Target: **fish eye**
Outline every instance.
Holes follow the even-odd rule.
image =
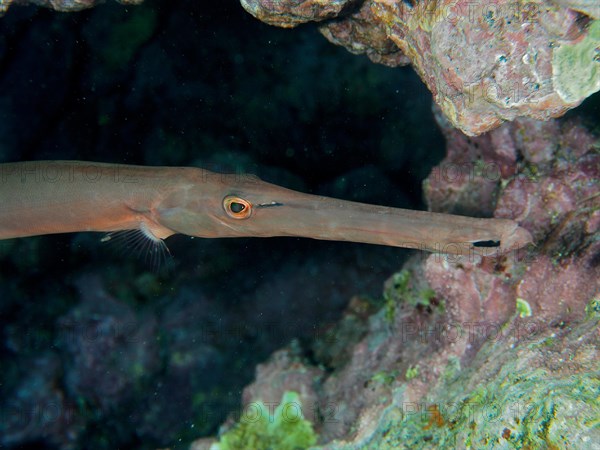
[[[235,196],[231,195],[225,197],[223,201],[223,206],[227,214],[231,217],[235,219],[245,219],[251,216],[252,210],[252,204],[246,200],[242,198]]]

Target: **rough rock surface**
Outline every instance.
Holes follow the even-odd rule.
[[[595,19],[600,19],[600,4],[595,0],[552,0],[557,4],[568,7],[572,9],[583,13]]]
[[[493,258],[417,254],[385,284],[383,304],[375,313],[370,303],[354,298],[340,322],[315,340],[312,350],[313,364],[290,359],[291,350],[279,352],[257,370],[255,382],[244,391],[244,403],[256,398],[278,398],[282,389],[294,389],[311,402],[325,406],[319,415],[312,417],[322,449],[486,447],[545,448],[585,448],[600,440],[600,433],[593,423],[600,413],[597,401],[599,364],[600,278],[600,141],[574,120],[541,122],[521,118],[483,136],[470,138],[452,128],[442,114],[437,116],[448,141],[448,157],[430,174],[425,193],[432,209],[478,211],[486,215],[515,218],[534,235],[537,243],[528,250]]]
[[[587,97],[600,89],[600,27],[598,5],[593,0],[578,2],[568,0],[515,2],[511,0],[496,0],[480,3],[463,0],[422,0],[411,5],[401,0],[369,0],[362,2],[341,2],[295,1],[273,2],[251,2],[242,0],[242,5],[258,18],[274,25],[290,27],[312,20],[322,22],[321,30],[328,39],[347,48],[353,53],[365,53],[374,61],[393,66],[411,63],[433,94],[435,101],[453,125],[469,135],[479,135],[517,117],[528,117],[544,120],[563,115],[566,111],[577,106]]]
[[[357,2],[354,0],[334,0],[326,1],[320,0],[290,1],[254,0],[241,0],[241,4],[247,11],[260,20],[266,23],[277,26],[289,28],[311,21],[319,21],[338,16],[342,12],[353,6]]]
[[[84,10],[105,2],[105,0],[0,0],[0,16],[4,14],[11,5],[33,4],[53,9],[57,11],[70,12]],[[143,2],[143,0],[115,0],[118,2],[124,4],[139,4]]]
[[[384,64],[391,67],[408,65],[411,61],[402,51],[388,36],[384,27],[380,25],[372,9],[365,3],[362,7],[355,11],[346,19],[330,21],[320,27],[321,33],[331,42],[344,47],[354,54],[366,54],[373,62]]]
[[[528,2],[521,4],[505,0],[499,0],[480,5],[465,1],[446,0],[441,2],[424,1],[411,8],[403,3],[377,2],[372,4],[375,14],[385,25],[388,35],[411,60],[413,65],[434,95],[434,99],[454,126],[471,135],[477,135],[497,127],[504,121],[523,116],[544,120],[561,115],[600,88],[600,80],[594,51],[591,47],[578,57],[566,55],[589,38],[599,46],[600,41],[591,25],[583,25],[579,14],[567,8],[552,8],[539,1]],[[568,74],[559,71],[565,58],[573,62],[580,59],[585,60],[586,69],[595,71],[593,77],[584,77],[576,70],[577,64],[573,64]],[[570,95],[570,84],[581,83],[590,78],[590,86],[586,91]]]

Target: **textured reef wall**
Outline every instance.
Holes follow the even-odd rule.
[[[270,361],[258,367],[255,382],[244,390],[244,405],[257,401],[278,405],[285,391],[298,392],[297,405],[305,405],[303,418],[312,422],[322,449],[456,448],[588,448],[600,441],[598,396],[600,367],[600,168],[599,140],[574,120],[539,122],[521,118],[481,137],[470,138],[453,128],[440,112],[437,117],[448,141],[447,157],[426,179],[426,195],[431,209],[489,213],[497,217],[514,217],[534,235],[537,243],[528,250],[494,258],[415,254],[402,270],[387,281],[382,301],[354,298],[341,321],[321,334],[312,345],[310,361],[292,346],[274,354]],[[210,448],[211,442],[204,439],[191,448]],[[239,429],[229,423],[224,438]],[[232,448],[218,444],[211,448]]]
[[[106,0],[0,0],[0,16],[4,14],[11,5],[33,4],[53,9],[57,11],[69,12],[78,11],[96,6],[97,4],[104,3]],[[139,4],[143,2],[143,0],[114,0],[119,3],[124,4]]]
[[[528,117],[543,120],[563,115],[566,111],[577,106],[587,97],[600,89],[600,6],[593,0],[582,1],[514,0],[419,0],[411,5],[403,0],[331,1],[283,1],[241,0],[242,5],[258,19],[277,26],[290,27],[309,21],[322,22],[321,31],[330,41],[343,46],[355,53],[366,53],[373,61],[393,66],[412,64],[434,96],[434,100],[453,125],[469,135],[478,135],[499,126],[502,122],[520,117]]]

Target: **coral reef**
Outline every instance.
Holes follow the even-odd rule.
[[[98,4],[103,3],[107,0],[0,0],[0,16],[6,13],[11,5],[33,4],[53,9],[57,11],[70,12],[84,10],[95,6]],[[122,4],[131,4],[135,5],[143,2],[143,0],[114,0]]]
[[[351,7],[344,2],[279,2],[242,0],[242,5],[258,18],[272,24],[288,27],[312,20],[321,22],[322,33],[332,42],[344,46],[354,53],[365,53],[374,61],[393,66],[411,63],[433,94],[434,100],[453,125],[469,135],[478,135],[498,127],[502,122],[527,117],[543,120],[560,116],[600,89],[600,75],[598,49],[600,45],[598,6],[593,1],[585,2],[530,0],[523,2],[508,0],[495,0],[487,2],[423,0],[410,4],[401,0],[367,0]],[[327,20],[333,15],[336,20]]]
[[[319,21],[338,16],[343,11],[353,6],[353,0],[333,0],[329,1],[315,0],[284,2],[274,2],[270,0],[241,0],[241,3],[244,8],[258,19],[272,25],[290,28],[309,21]]]
[[[131,395],[144,378],[158,370],[160,358],[157,344],[152,337],[156,332],[156,321],[153,316],[136,315],[133,309],[117,301],[106,293],[99,279],[94,277],[84,276],[78,282],[78,288],[83,294],[82,303],[58,320],[59,337],[56,343],[67,361],[65,383],[70,397],[79,399],[99,414],[115,409]]]
[[[343,46],[354,54],[366,54],[373,62],[383,64],[392,67],[409,65],[412,61],[389,37],[384,27],[380,26],[379,21],[373,9],[365,5],[350,15],[348,19],[331,21],[321,26],[320,31],[332,43]]]
[[[437,116],[448,142],[447,158],[433,170],[426,184],[426,195],[432,209],[477,212],[487,215],[516,218],[537,238],[535,247],[506,256],[491,258],[416,254],[387,282],[379,308],[355,297],[340,321],[312,343],[313,362],[303,361],[294,347],[278,352],[256,371],[256,380],[245,392],[244,402],[254,398],[279,398],[284,390],[304,391],[305,399],[319,406],[320,414],[309,417],[319,435],[319,449],[481,447],[510,448],[587,448],[600,440],[597,424],[600,408],[597,402],[600,345],[598,305],[600,288],[600,141],[575,120],[539,122],[521,118],[483,136],[471,138],[454,129],[439,111]]]

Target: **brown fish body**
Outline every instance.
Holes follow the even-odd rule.
[[[121,230],[138,229],[152,239],[163,239],[176,233],[208,238],[294,236],[320,239],[359,242],[457,254],[498,254],[519,248],[531,242],[531,235],[514,221],[506,219],[484,219],[371,205],[301,193],[264,182],[251,175],[223,175],[196,168],[134,166],[74,161],[41,161],[0,164],[0,239],[66,232],[95,231],[111,232]]]

